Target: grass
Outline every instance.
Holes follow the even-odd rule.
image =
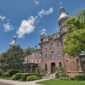
[[[11,80],[11,77],[4,77],[0,76],[0,79]]]
[[[81,81],[71,80],[60,80],[54,79],[56,80],[47,80],[38,82],[38,84],[49,85],[85,85],[85,81]]]

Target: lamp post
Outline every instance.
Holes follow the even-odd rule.
[[[85,73],[85,51],[81,51],[80,56],[79,54],[80,58],[80,62],[82,71]]]

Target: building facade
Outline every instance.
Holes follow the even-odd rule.
[[[35,61],[36,59],[40,62],[37,62],[38,65],[47,72],[47,74],[55,73],[57,68],[61,68],[62,73],[68,75],[75,75],[83,72],[82,71],[82,70],[79,57],[70,57],[69,55],[65,54],[64,54],[63,50],[64,46],[63,41],[65,35],[67,31],[67,25],[65,21],[69,18],[69,15],[66,13],[64,8],[62,6],[60,9],[60,15],[58,19],[58,24],[60,28],[60,32],[58,32],[48,36],[45,32],[41,34],[40,39],[40,47],[39,54],[40,52],[39,56],[40,55],[38,59],[35,54],[37,53],[33,53],[29,58],[29,62],[28,60],[29,64],[32,60],[32,63],[36,63]]]
[[[34,47],[34,49],[30,55],[29,55],[24,59],[25,71],[30,72],[34,72],[38,66],[41,66],[41,49],[36,49],[38,48],[35,49]]]

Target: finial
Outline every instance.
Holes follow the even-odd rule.
[[[62,1],[59,2],[60,8],[64,7],[63,6],[63,5]]]
[[[63,6],[63,2],[61,1],[59,2],[60,6],[60,13],[65,12],[65,10]]]
[[[47,35],[46,30],[47,29],[42,29],[41,31],[41,35]]]

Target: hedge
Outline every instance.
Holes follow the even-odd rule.
[[[27,81],[31,81],[40,79],[38,76],[34,75],[30,76],[29,75],[26,79]]]
[[[20,71],[12,69],[10,70],[9,70],[2,75],[5,77],[11,77],[15,74],[20,72]]]
[[[26,81],[27,77],[30,76],[34,75],[38,76],[34,73],[15,73],[17,74],[13,75],[11,79],[14,80],[19,80]]]
[[[24,81],[26,81],[27,76],[37,75],[34,73],[23,73],[21,76],[21,80]]]
[[[78,80],[85,80],[85,75],[79,75],[75,76],[75,79]]]
[[[22,73],[15,73],[17,74],[13,75],[11,79],[14,80],[20,80],[21,78]]]

